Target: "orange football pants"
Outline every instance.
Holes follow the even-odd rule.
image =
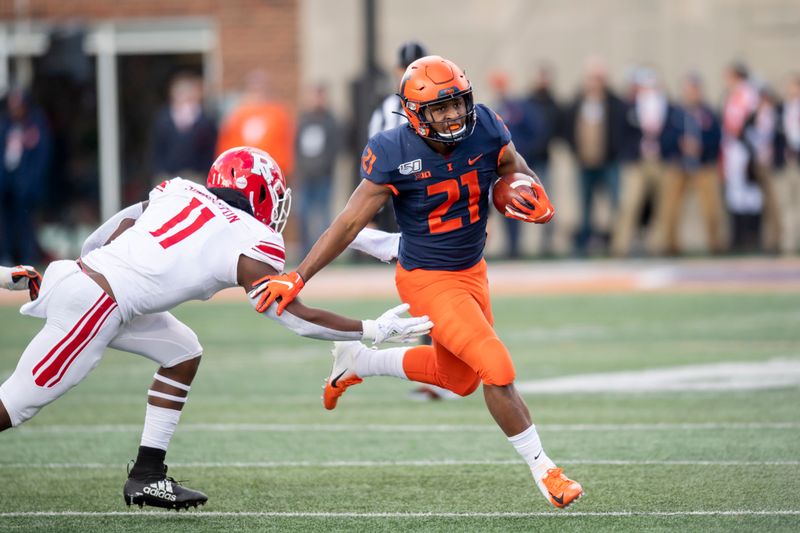
[[[410,313],[414,315],[428,315],[435,325],[430,334],[434,342],[432,346],[415,347],[406,352],[403,362],[404,371],[410,380],[437,385],[463,396],[471,394],[482,380],[484,384],[504,386],[512,383],[516,375],[509,352],[494,332],[488,284],[486,262],[482,259],[477,265],[461,271],[435,271],[419,269],[408,271],[398,264],[396,270],[396,286],[401,300],[410,305]]]

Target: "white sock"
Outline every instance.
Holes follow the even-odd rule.
[[[366,348],[361,349],[355,359],[355,372],[359,377],[380,376],[390,376],[408,380],[403,368],[403,359],[406,351],[411,348],[403,347],[377,350]]]
[[[537,482],[543,477],[547,470],[556,466],[544,451],[540,439],[536,430],[535,425],[531,425],[528,429],[517,435],[507,438],[518,452],[528,464]]]
[[[181,415],[181,411],[154,406],[148,403],[146,409],[146,416],[140,445],[158,449],[167,450],[172,437]]]

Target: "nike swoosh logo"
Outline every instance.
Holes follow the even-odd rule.
[[[345,374],[347,370],[344,370],[331,381],[331,387],[336,388],[336,385],[339,379]]]
[[[291,288],[295,285],[293,283],[285,281],[279,280],[270,280],[271,283],[283,284],[289,288]]]
[[[482,158],[484,154],[482,153],[477,156],[473,158],[468,159],[468,164],[471,166],[481,158]]]
[[[543,451],[543,450],[538,453],[540,454],[537,454],[534,458],[534,460],[538,460],[538,459],[541,455]]]
[[[560,497],[557,496],[550,492],[550,495],[553,499],[556,502],[560,505],[563,505],[563,492]]]

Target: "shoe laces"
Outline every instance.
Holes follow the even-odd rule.
[[[563,488],[571,482],[563,473],[563,468],[557,467],[548,470],[544,479],[545,484],[547,485],[549,490],[553,491],[553,490],[557,491]]]

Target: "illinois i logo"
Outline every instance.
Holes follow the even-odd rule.
[[[410,175],[420,171],[422,167],[421,159],[417,159],[415,160],[403,163],[398,166],[398,171],[403,175]]]

